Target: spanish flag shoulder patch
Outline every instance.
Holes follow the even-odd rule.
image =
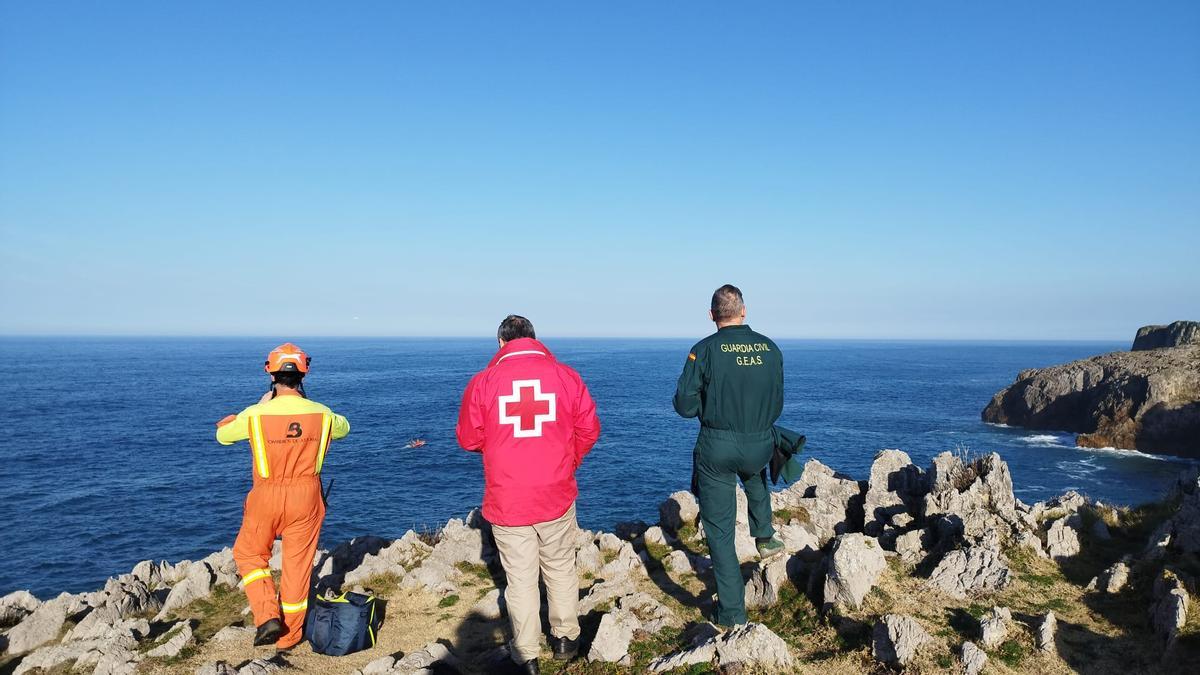
[[[689,353],[688,355],[688,359],[692,361],[695,361],[697,357],[694,353]]]

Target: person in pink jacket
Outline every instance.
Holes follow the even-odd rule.
[[[558,361],[536,337],[530,320],[511,314],[501,323],[497,334],[499,349],[486,368],[471,379],[464,392],[456,430],[458,442],[465,450],[482,452],[485,482],[483,516],[490,522],[507,580],[505,598],[513,630],[512,658],[524,672],[537,673],[541,645],[539,570],[544,575],[551,628],[550,642],[555,660],[569,661],[579,652],[578,579],[576,568],[576,471],[599,437],[600,425],[592,398],[577,371]]]

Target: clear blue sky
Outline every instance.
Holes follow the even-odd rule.
[[[779,337],[1130,339],[1137,325],[1200,317],[1200,2],[642,3],[412,3],[0,2],[0,333],[487,335],[507,312],[526,313],[544,335],[695,336],[709,330],[704,314],[712,288],[727,281],[743,287],[754,327]]]

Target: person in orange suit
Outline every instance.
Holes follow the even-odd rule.
[[[253,466],[253,486],[246,498],[242,525],[232,550],[257,627],[254,644],[258,646],[273,644],[282,651],[301,642],[311,583],[312,566],[325,511],[320,474],[330,441],[347,436],[350,428],[347,419],[305,396],[302,382],[312,361],[305,352],[290,342],[271,350],[264,367],[272,379],[272,387],[258,403],[217,423],[216,441],[226,446],[245,439],[250,443]],[[269,566],[274,540],[281,535],[283,540],[282,576],[278,596]]]

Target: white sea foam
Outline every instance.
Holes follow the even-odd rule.
[[[1094,448],[1078,447],[1081,451],[1103,455],[1120,457],[1146,459],[1157,461],[1171,461],[1190,464],[1198,461],[1188,458],[1166,455],[1159,455],[1146,453],[1132,449],[1122,449],[1110,447]]]
[[[1069,435],[1043,434],[1037,434],[1035,435],[1019,438],[1020,441],[1034,447],[1073,447],[1073,437]]]
[[[1016,428],[1007,424],[999,423],[985,422],[986,425],[997,428],[1007,429]]]

